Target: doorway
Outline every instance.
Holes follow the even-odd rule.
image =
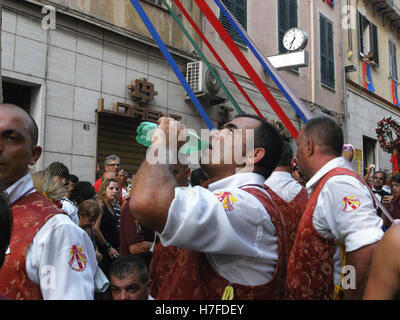
[[[3,89],[3,103],[12,104],[16,105],[24,109],[28,113],[30,113],[31,95],[31,87],[3,81],[2,83]]]
[[[363,158],[364,176],[366,175],[368,166],[372,164],[376,165],[375,170],[378,170],[378,165],[376,161],[376,149],[377,141],[371,138],[364,136],[363,137]]]

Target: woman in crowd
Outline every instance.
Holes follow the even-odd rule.
[[[87,181],[81,181],[76,184],[71,192],[69,196],[69,200],[70,200],[78,207],[84,201],[90,199],[94,199],[96,195],[95,189],[91,183]]]
[[[78,208],[79,226],[87,232],[93,244],[96,253],[96,257],[99,264],[102,262],[103,258],[102,254],[98,251],[98,247],[96,241],[95,235],[93,230],[93,226],[94,226],[99,216],[101,211],[99,206],[97,202],[92,199],[83,201]]]
[[[120,244],[119,231],[119,217],[113,207],[113,203],[118,197],[119,188],[117,180],[113,178],[104,180],[97,194],[97,201],[101,210],[100,214],[96,221],[94,230],[97,242],[100,248],[104,258],[101,265],[102,270],[108,277],[112,261],[119,256],[119,248]]]
[[[391,182],[391,188],[392,194],[389,196],[384,196],[382,200],[382,202],[388,210],[390,214],[393,218],[394,220],[399,219],[400,219],[400,174],[397,174],[392,177]],[[383,221],[384,219],[384,224],[386,228],[389,228],[391,223],[390,222],[388,218],[384,215],[382,215]]]

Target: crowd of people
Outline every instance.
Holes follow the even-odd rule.
[[[400,175],[368,168],[366,176],[361,178],[351,167],[355,149],[345,144],[341,128],[332,119],[320,117],[309,120],[298,134],[296,155],[291,146],[269,122],[252,115],[239,115],[220,129],[211,132],[210,148],[204,151],[203,156],[210,161],[202,161],[201,168],[191,169],[184,163],[154,164],[145,159],[138,170],[130,178],[117,155],[109,155],[104,162],[104,171],[94,184],[80,180],[63,163],[53,162],[42,171],[31,170],[42,154],[42,148],[38,144],[38,128],[31,116],[15,105],[0,105],[0,295],[2,299],[17,300],[50,299],[145,300],[296,299],[395,299],[400,288],[400,278],[397,271],[400,266],[400,246],[397,240],[400,234],[400,226],[395,226],[400,218]],[[177,155],[166,138],[172,130],[186,130],[178,121],[161,117],[149,151],[165,146],[172,159]],[[232,144],[232,155],[238,147],[247,152],[242,162],[226,161],[227,154],[216,150],[240,133],[242,145]],[[246,133],[249,128],[254,131],[254,146],[246,149]]]

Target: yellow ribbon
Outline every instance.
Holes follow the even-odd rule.
[[[233,300],[234,296],[234,289],[230,284],[225,288],[222,298],[222,300]]]
[[[343,296],[344,292],[344,287],[343,289],[342,284],[344,277],[343,268],[345,267],[346,263],[346,256],[345,249],[344,245],[341,244],[337,242],[336,245],[339,245],[340,247],[342,259],[341,267],[342,266],[340,282],[338,285],[335,285],[334,290],[334,295],[333,299],[336,300],[341,300]]]

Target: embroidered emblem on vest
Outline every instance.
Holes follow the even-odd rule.
[[[219,201],[222,202],[224,210],[229,212],[233,211],[234,207],[233,206],[234,203],[238,201],[238,200],[234,198],[232,194],[229,192],[220,192],[222,193],[217,193],[214,195],[218,196]]]
[[[343,211],[346,212],[352,212],[356,210],[360,207],[361,204],[359,199],[355,199],[354,196],[348,196],[350,197],[345,197],[342,202],[342,204],[344,207]]]
[[[87,257],[82,248],[82,247],[77,246],[73,245],[69,252],[69,256],[68,257],[69,259],[68,264],[72,270],[74,270],[80,272],[84,271],[87,265]]]

